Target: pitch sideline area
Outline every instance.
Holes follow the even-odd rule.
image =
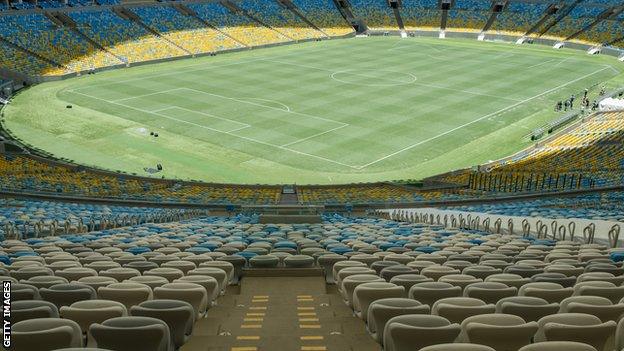
[[[303,183],[322,183],[384,180],[425,176],[502,156],[523,146],[522,134],[556,116],[551,109],[555,101],[597,84],[616,85],[623,81],[615,60],[607,57],[588,57],[579,52],[457,40],[369,38],[303,44],[199,59],[204,65],[189,60],[129,69],[123,75],[116,71],[60,82],[43,84],[21,95],[7,111],[6,125],[19,137],[55,154],[88,164],[140,173],[139,167],[149,166],[151,160],[165,164],[165,176],[216,181],[231,180],[246,183],[288,181]],[[34,118],[42,112],[21,102],[41,92],[55,107],[44,109],[53,121],[44,121]],[[492,144],[479,154],[468,150],[473,142]],[[157,131],[162,137],[157,141],[136,130]],[[101,135],[114,136],[103,152]],[[72,102],[77,108],[64,111],[60,106]],[[49,137],[57,137],[58,143],[44,142]],[[86,160],[90,148],[95,156]],[[443,164],[428,167],[434,162]]]

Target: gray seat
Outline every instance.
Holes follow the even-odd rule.
[[[441,299],[435,302],[432,307],[432,314],[441,316],[446,318],[450,321],[456,323],[460,323],[465,319],[472,316],[483,314],[491,314],[495,313],[495,306],[491,304],[487,304],[481,300],[473,298],[463,297],[452,297]]]
[[[100,323],[110,318],[126,316],[127,315],[127,311],[124,305],[118,302],[106,300],[87,300],[75,302],[70,306],[65,306],[61,307],[60,312],[61,317],[67,319],[72,320],[79,325],[83,333],[87,333],[87,346],[95,346],[91,336],[88,332],[90,325],[94,323]]]
[[[41,298],[38,289],[32,285],[20,283],[12,283],[11,286],[11,298],[13,301],[28,300],[38,300]]]
[[[54,285],[61,284],[65,284],[69,283],[67,279],[61,277],[51,276],[36,276],[26,280],[21,280],[20,283],[26,284],[34,286],[39,289],[44,288],[49,288]],[[6,280],[5,278],[1,280]],[[17,283],[17,281],[14,282]]]
[[[367,326],[367,330],[376,341],[381,344],[383,341],[383,331],[388,320],[396,316],[410,314],[429,314],[430,310],[430,306],[421,304],[421,303],[412,299],[404,298],[385,298],[383,299],[375,300],[368,306]]]
[[[283,260],[285,267],[296,268],[306,268],[313,267],[314,265],[314,258],[310,256],[306,255],[291,255],[293,256],[288,256]]]
[[[391,283],[383,282],[372,282],[358,285],[353,292],[353,308],[356,316],[362,319],[366,322],[368,315],[368,309],[371,303],[377,300],[385,298],[400,298],[404,296],[405,291],[403,287]]]
[[[170,336],[176,349],[181,347],[188,339],[192,333],[195,319],[195,313],[193,307],[188,302],[176,300],[169,300],[162,299],[158,300],[153,300],[144,302],[131,308],[130,312],[132,316],[137,316],[150,317],[162,320],[168,325],[170,332]]]
[[[538,325],[535,321],[526,323],[522,318],[514,315],[504,314],[482,314],[466,318],[461,324],[462,332],[466,342],[490,346],[498,351],[516,351],[521,347],[529,344],[533,336],[538,329]]]
[[[617,324],[612,321],[602,323],[599,318],[588,314],[578,313],[559,313],[541,318],[538,322],[539,329],[534,338],[534,342],[549,341],[571,341],[585,343],[593,346],[598,350],[603,350],[609,339],[613,337]]]
[[[496,304],[499,300],[517,295],[517,288],[508,286],[502,283],[492,282],[482,282],[480,283],[474,283],[467,286],[464,288],[463,296],[481,299],[487,303],[491,303]]]
[[[16,301],[11,303],[11,320],[13,324],[23,320],[39,318],[59,318],[58,308],[51,302],[39,300],[23,300],[21,301]]]
[[[95,299],[97,295],[95,290],[91,287],[87,285],[78,283],[68,283],[66,284],[58,284],[54,285],[49,288],[41,288],[39,292],[43,300],[51,302],[59,308],[62,306],[68,306],[75,302],[85,300]]]
[[[518,351],[598,351],[593,346],[586,344],[577,342],[565,341],[549,341],[545,342],[540,342],[532,344],[523,347]]]
[[[141,317],[133,316],[131,317],[120,317],[109,319],[100,324],[96,323],[91,325],[90,331],[99,348],[100,347],[110,349],[117,351],[169,351],[173,350],[173,346],[170,340],[170,333],[168,325],[163,321],[159,319],[148,317]]]
[[[276,268],[279,263],[279,258],[275,256],[271,255],[260,255],[249,258],[249,263],[252,268]]]
[[[390,283],[402,286],[405,288],[405,297],[409,297],[409,292],[412,286],[419,283],[426,282],[433,282],[433,279],[417,274],[402,274],[394,276],[390,279]]]
[[[385,351],[408,351],[419,350],[424,347],[437,344],[454,342],[461,330],[459,324],[452,324],[446,319],[440,316],[426,315],[402,315],[391,318],[387,323],[384,332],[383,343]]]
[[[70,320],[58,318],[38,318],[20,321],[12,325],[12,343],[11,350],[18,351],[47,351],[53,349],[72,347],[82,347],[82,333],[78,324]]]
[[[461,296],[462,289],[458,286],[454,286],[448,283],[440,282],[424,282],[415,284],[411,287],[408,296],[424,304],[431,306],[440,299],[451,297],[457,297]]]
[[[440,344],[436,345],[428,346],[419,350],[420,351],[498,351],[488,346],[464,343],[454,343],[450,344],[448,343],[446,344]]]
[[[515,315],[520,317],[527,321],[537,321],[545,316],[557,313],[559,310],[559,304],[555,303],[549,303],[545,300],[537,297],[517,296],[500,299],[496,304],[496,312]]]

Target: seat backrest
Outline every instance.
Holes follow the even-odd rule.
[[[119,317],[107,320],[100,324],[96,323],[91,325],[90,332],[97,343],[99,347],[122,351],[166,351],[169,344],[170,336],[169,328],[166,323],[161,320],[147,317]]]

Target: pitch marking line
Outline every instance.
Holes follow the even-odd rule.
[[[528,67],[526,68],[534,68],[551,62],[554,61],[559,60],[556,58],[555,58],[535,64]]]
[[[197,114],[203,115],[217,119],[218,119],[230,122],[234,124],[237,124],[243,126],[229,131],[227,132],[230,132],[247,128],[252,127],[249,124],[226,118],[222,117],[212,114],[194,110],[189,109],[175,105],[157,111],[157,112],[161,112],[165,110],[176,109],[178,109],[186,111]]]
[[[127,98],[112,100],[111,101],[116,103],[133,99],[156,95],[160,94],[164,94],[179,90],[190,90],[204,94],[216,96],[220,98],[230,99],[239,102],[281,111],[291,113],[300,114],[291,110],[290,107],[278,101],[259,98],[246,98],[249,100],[254,100],[277,103],[286,109],[277,108],[240,99],[232,98],[195,89],[182,87],[180,88],[174,88]],[[226,132],[234,132],[251,127],[251,125],[211,114],[184,108],[176,105],[169,107],[153,111],[158,112],[175,108],[188,111],[188,112],[200,114],[219,119],[242,125],[244,127],[236,128]],[[280,146],[284,147],[311,139],[317,136],[323,135],[348,126],[349,124],[306,114],[301,114],[305,116],[341,124],[339,127],[336,127],[326,131],[285,144]]]
[[[165,115],[159,113],[138,108],[125,104],[104,99],[94,96],[76,91],[71,91],[72,93],[84,96],[101,101],[120,106],[141,112],[151,114],[182,123],[193,125],[197,127],[206,129],[221,133],[235,137],[252,142],[288,151],[301,155],[322,160],[328,162],[354,169],[358,169],[358,166],[348,164],[320,156],[303,152],[286,147],[269,143],[251,138],[235,134],[231,131],[222,131],[203,125],[169,116]]]
[[[252,102],[217,94],[207,92],[200,90],[189,88],[182,87],[177,89],[182,90],[188,90],[203,94],[204,94],[230,100],[235,101],[246,104],[257,106],[279,111],[293,114],[306,117],[311,118],[317,119],[342,125],[343,126],[348,126],[349,124],[342,122],[329,119],[321,117],[293,111],[274,107]]]
[[[534,96],[518,102],[517,103],[469,122],[432,137],[408,146],[390,154],[361,166],[357,169],[362,169],[379,162],[420,145],[424,144],[460,129],[478,122],[482,120],[502,113],[530,101],[555,91],[600,72],[609,69],[609,67],[605,67],[600,69],[551,89]]]
[[[174,89],[170,89],[154,92],[145,94],[118,99],[112,100],[113,101],[118,102],[141,98],[154,95],[163,94],[180,89],[178,88],[172,88]]]
[[[289,146],[294,144],[308,140],[325,134],[341,129],[349,125],[341,125],[343,126],[336,127],[332,129],[322,132],[312,135],[308,137],[304,138],[285,144],[281,145],[283,147]]]

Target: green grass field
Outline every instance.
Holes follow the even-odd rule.
[[[448,39],[377,37],[314,42],[143,66],[106,72],[36,86],[17,96],[5,110],[4,124],[14,135],[33,146],[82,164],[148,176],[143,169],[161,163],[165,170],[157,176],[218,182],[249,183],[338,183],[421,178],[503,157],[529,145],[526,135],[532,130],[557,117],[553,110],[554,103],[595,84],[622,85],[621,63],[611,57],[589,56],[583,52],[549,47]],[[160,133],[158,138],[150,137],[151,130]]]

